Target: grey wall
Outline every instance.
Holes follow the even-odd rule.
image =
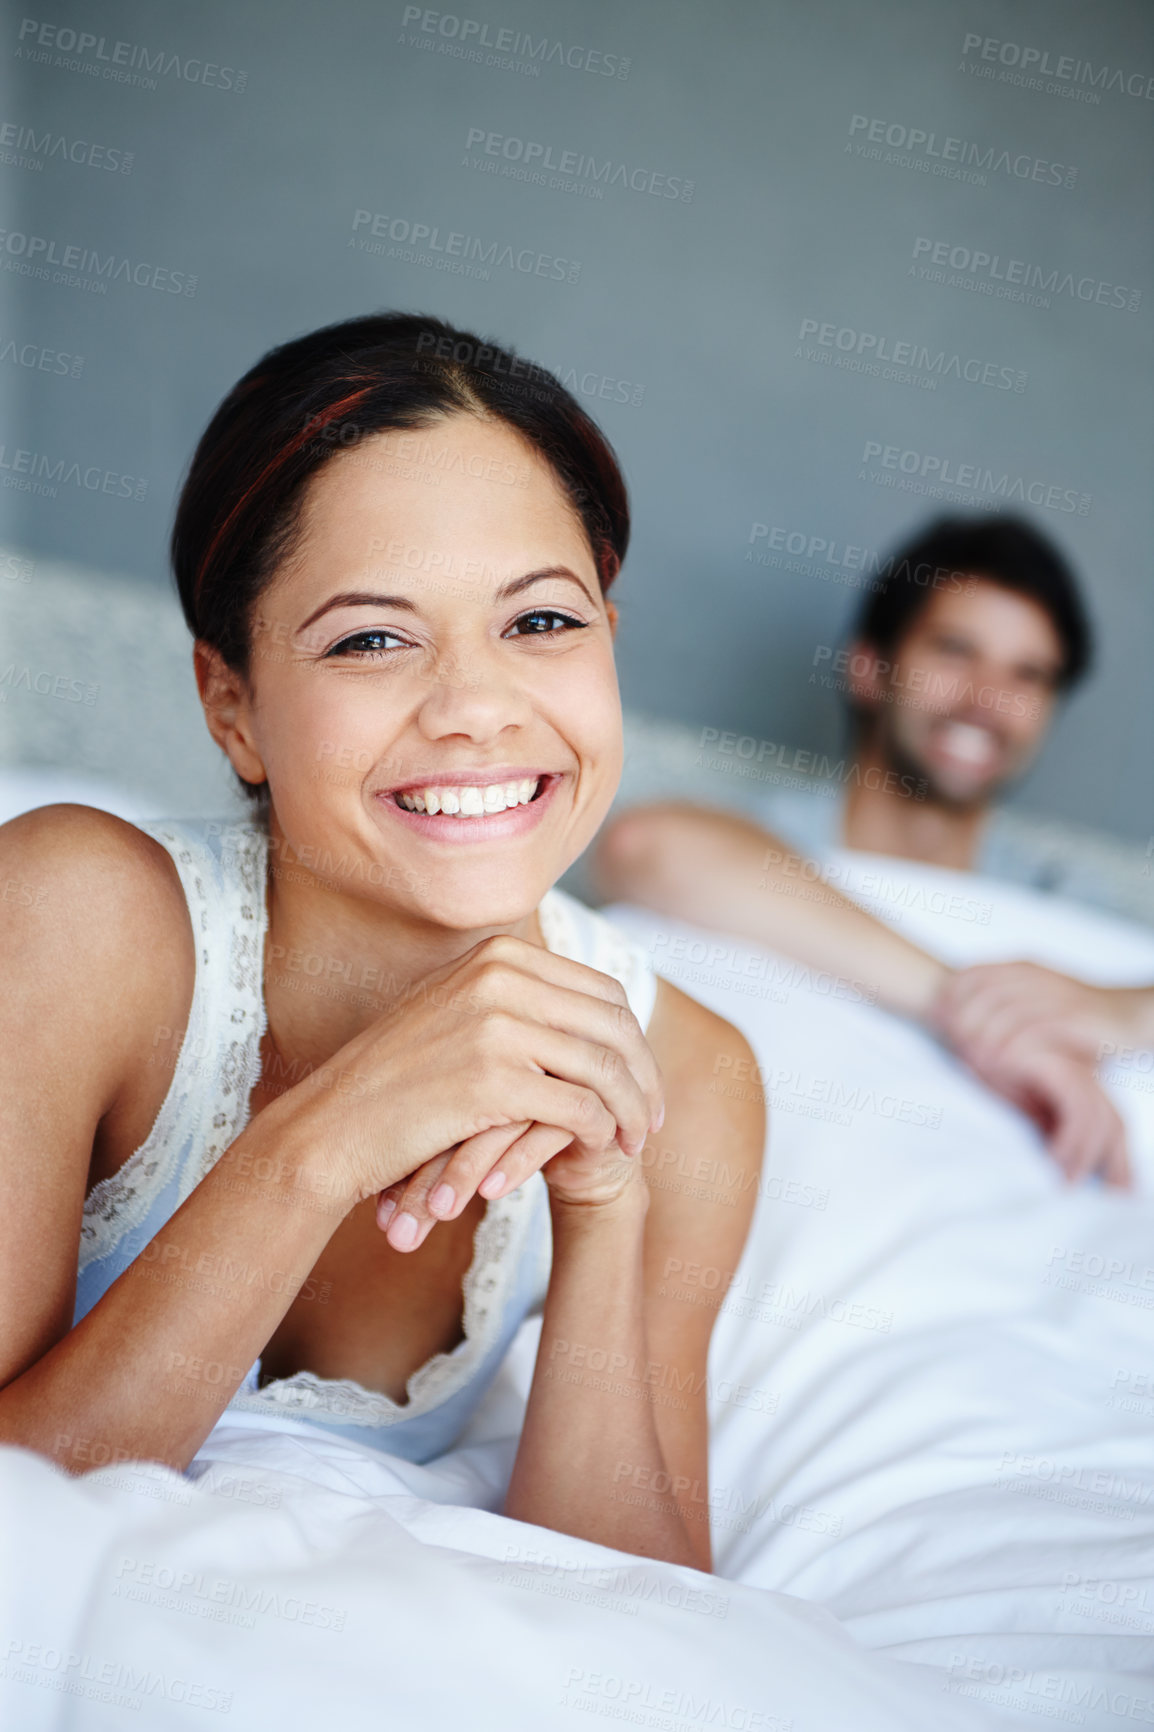
[[[504,339],[576,382],[620,451],[633,492],[636,540],[620,587],[622,688],[633,707],[825,751],[839,738],[837,698],[809,681],[817,647],[838,643],[859,593],[846,584],[845,544],[878,551],[940,503],[866,452],[894,446],[920,467],[971,465],[986,476],[944,490],[945,502],[982,503],[1005,477],[1052,501],[1025,508],[1071,554],[1085,578],[1102,639],[1098,673],[1066,713],[1019,800],[1030,808],[1150,836],[1152,715],[1150,151],[1154,88],[1154,13],[1146,0],[700,0],[476,0],[412,23],[395,0],[202,0],[194,6],[126,0],[47,0],[32,31],[12,9],[0,32],[1,122],[64,141],[83,163],[0,136],[4,525],[8,544],[165,587],[165,542],[176,487],[197,435],[220,396],[268,345],[321,323],[383,306],[425,309]],[[578,181],[601,197],[481,170],[507,161],[467,146],[472,128],[625,167],[636,186]],[[561,265],[562,281],[498,263],[474,276],[437,269],[447,254],[386,241],[375,254],[356,246],[358,209],[386,218],[397,238],[418,224]],[[800,335],[805,321],[929,351],[912,381],[834,365],[843,352]],[[93,260],[27,275],[32,237],[134,270],[142,283],[102,279]],[[49,495],[10,485],[62,460],[80,466]],[[784,536],[824,543],[791,569]],[[997,292],[1029,268],[1034,303]],[[959,250],[935,281],[927,242]]]

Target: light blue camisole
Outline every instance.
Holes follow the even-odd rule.
[[[260,1041],[266,1026],[263,968],[267,912],[268,835],[260,821],[202,818],[141,821],[137,826],[168,849],[187,898],[196,946],[196,976],[190,1014],[172,1082],[148,1138],[115,1174],[95,1186],[85,1201],[74,1322],[85,1315],[129,1264],[148,1252],[151,1240],[248,1123],[250,1093],[260,1075]],[[543,1300],[548,1278],[549,1228],[546,1187],[539,1173],[512,1194],[489,1203],[476,1231],[473,1261],[463,1281],[463,1340],[450,1352],[435,1355],[409,1378],[405,1405],[349,1380],[322,1379],[305,1370],[259,1387],[260,1360],[250,1369],[228,1409],[305,1419],[357,1441],[417,1462],[430,1461],[450,1448],[465,1426],[521,1323]],[[546,947],[620,979],[642,1029],[647,1026],[656,997],[656,979],[641,948],[604,918],[556,888],[538,906]],[[195,1291],[197,1279],[212,1282],[214,1259],[201,1257],[194,1269],[156,1261],[156,1277]],[[252,1252],[252,1280],[270,1280],[257,1245]]]

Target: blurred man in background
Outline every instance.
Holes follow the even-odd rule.
[[[789,785],[743,795],[747,815],[720,810],[698,782],[685,791],[703,797],[631,805],[630,792],[651,776],[643,729],[632,740],[616,816],[602,831],[591,866],[595,888],[604,899],[629,900],[745,937],[814,966],[848,969],[867,959],[884,1004],[931,1023],[991,1081],[1012,1049],[1061,1048],[1091,1065],[1119,1043],[1154,1047],[1154,988],[1097,989],[1032,963],[1001,963],[933,973],[928,959],[829,887],[804,905],[797,895],[799,865],[841,847],[984,874],[1080,900],[1112,913],[1154,924],[1154,878],[1143,850],[1088,830],[1007,810],[998,803],[1035,760],[1062,700],[1086,674],[1091,658],[1090,626],[1072,572],[1056,548],[1034,528],[1014,518],[940,518],[898,551],[860,613],[848,649],[817,656],[823,682],[843,692],[849,709],[851,748],[832,776],[789,777]]]
[[[1059,704],[1085,676],[1092,656],[1090,627],[1072,572],[1056,548],[1034,528],[1013,518],[942,518],[895,553],[890,572],[865,602],[846,651],[818,653],[819,677],[845,694],[850,716],[851,759],[834,786],[814,777],[812,790],[770,789],[758,798],[758,813],[768,828],[813,858],[836,845],[982,872],[1154,923],[1154,879],[1143,851],[1087,830],[1006,809],[997,802],[1026,772],[1045,740]]]

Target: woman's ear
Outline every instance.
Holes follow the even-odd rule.
[[[227,666],[219,652],[201,639],[195,639],[193,648],[194,670],[209,732],[239,775],[248,782],[261,783],[268,779],[253,735],[251,698],[246,685],[238,673]]]
[[[619,616],[619,611],[616,605],[613,601],[606,599],[604,604],[606,609],[612,639],[615,638],[616,634]]]

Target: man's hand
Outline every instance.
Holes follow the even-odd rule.
[[[1072,1183],[1098,1170],[1110,1184],[1128,1188],[1131,1178],[1123,1121],[1097,1081],[1094,1067],[1104,1040],[1105,1016],[1114,1011],[1115,990],[1090,987],[1034,963],[980,965],[949,974],[927,1019],[983,1082],[1030,1116],[1046,1136],[1049,1152]]]
[[[1032,1117],[1046,1137],[1049,1152],[1072,1184],[1098,1171],[1108,1183],[1126,1189],[1132,1184],[1123,1121],[1097,1082],[1092,1065],[1059,1047],[1041,1045],[1028,1034],[1012,1042],[988,1065],[970,1062],[977,1076]]]
[[[1030,961],[978,965],[953,972],[938,996],[930,1018],[958,1053],[977,1067],[994,1065],[1004,1047],[1028,1033],[1037,1041],[1098,1063],[1109,1046],[1154,1044],[1154,988],[1108,988],[1091,985]]]

